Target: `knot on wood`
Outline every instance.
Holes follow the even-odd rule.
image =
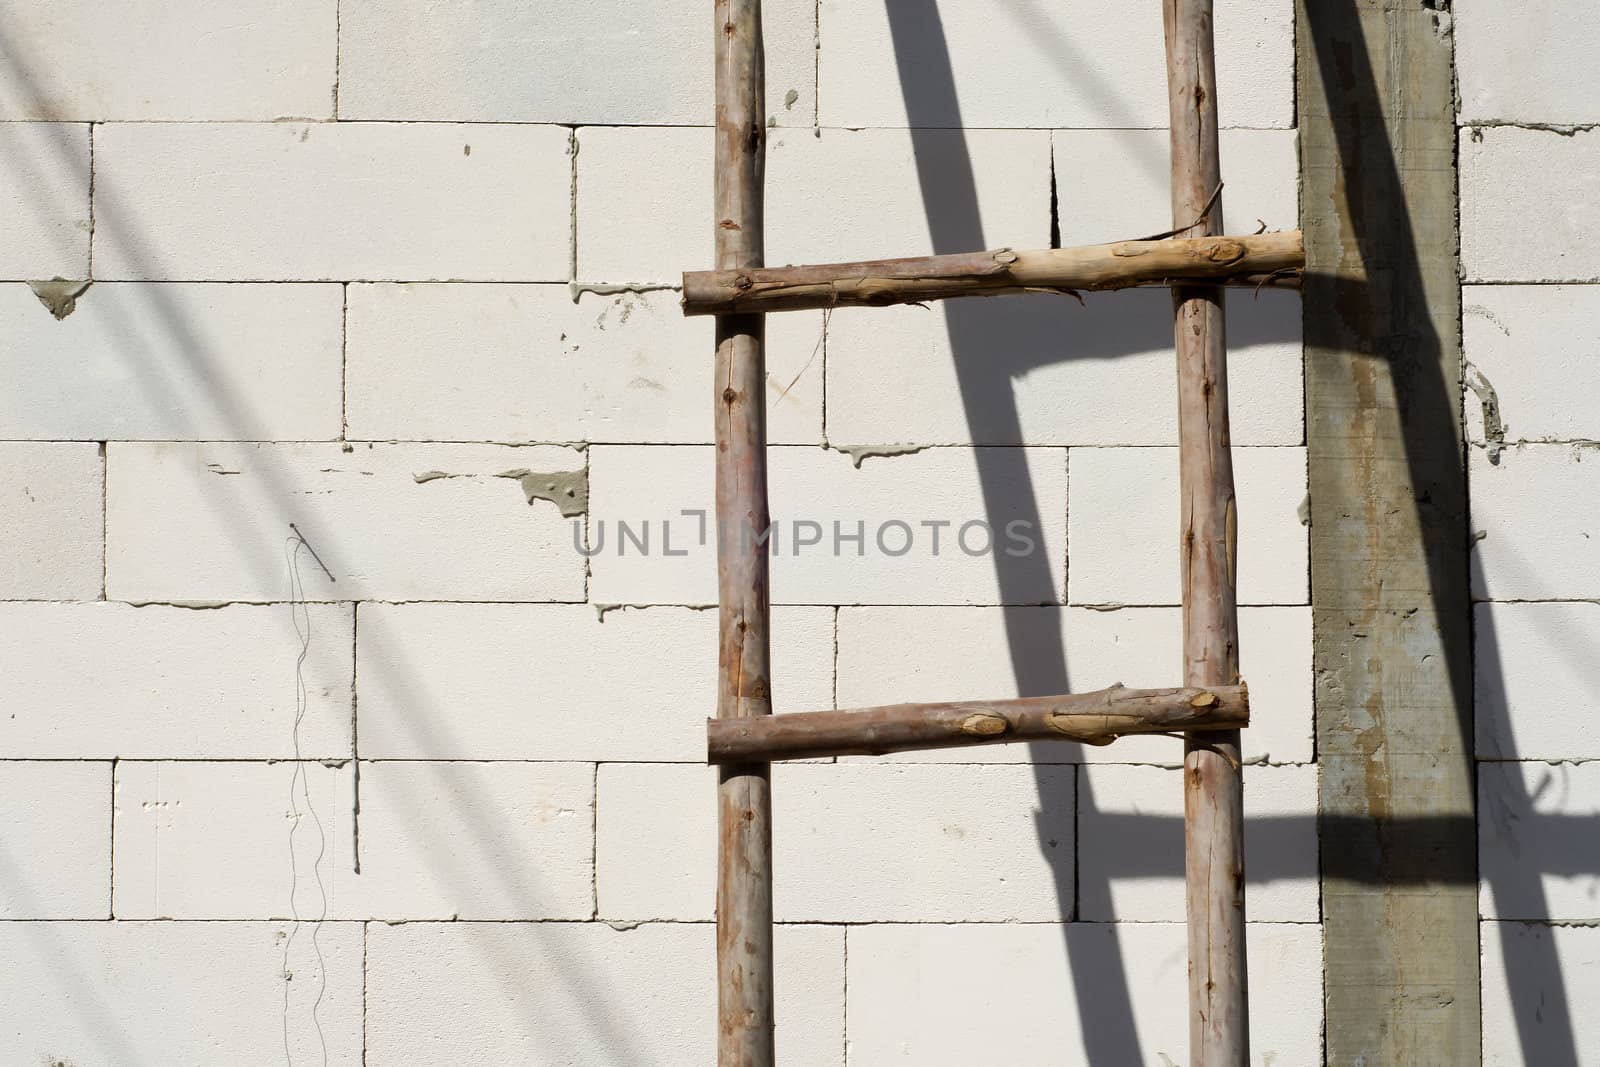
[[[1244,257],[1246,253],[1245,247],[1239,242],[1232,240],[1217,240],[1206,248],[1204,255],[1207,260],[1214,263],[1225,264],[1236,262]]]
[[[1071,714],[1052,712],[1046,716],[1046,724],[1050,730],[1070,740],[1097,746],[1109,745],[1117,739],[1128,724],[1127,716],[1107,714]]]
[[[1019,257],[1011,248],[1003,248],[998,250],[993,254],[993,258],[997,263],[1008,266],[1017,262]]]
[[[961,732],[969,736],[988,737],[996,737],[1005,733],[1008,728],[1008,723],[1004,718],[990,714],[978,713],[969,716],[960,723]]]
[[[1189,702],[1191,707],[1198,709],[1202,709],[1212,707],[1216,705],[1220,702],[1220,698],[1214,693],[1209,691],[1204,691],[1195,695]]]

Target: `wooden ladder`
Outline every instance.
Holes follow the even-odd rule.
[[[1248,694],[1238,670],[1234,483],[1230,451],[1222,285],[1297,286],[1305,261],[1299,232],[1222,237],[1212,0],[1163,0],[1170,105],[1173,231],[1147,239],[1081,249],[1013,250],[786,268],[763,267],[764,79],[760,0],[716,0],[715,270],[684,275],[684,313],[715,315],[716,492],[720,633],[717,717],[708,722],[708,762],[720,765],[717,923],[720,1067],[766,1067],[774,1062],[770,761],[1041,740],[1106,744],[1127,735],[1183,731],[1191,1067],[1245,1064],[1248,1059],[1240,728],[1249,722]],[[867,306],[1041,290],[1073,294],[1138,285],[1165,285],[1173,291],[1179,408],[1184,687],[903,706],[771,715],[764,313],[798,309]]]

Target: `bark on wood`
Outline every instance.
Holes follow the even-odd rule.
[[[1248,723],[1248,696],[1244,685],[1137,690],[1118,687],[1091,693],[1004,700],[892,705],[860,709],[791,714],[752,719],[712,719],[708,721],[708,762],[713,764],[850,755],[866,755],[1024,741],[1065,741],[1105,745],[1122,736],[1190,730],[1238,729]]]
[[[1174,296],[1180,433],[1181,552],[1185,682],[1191,685],[1222,685],[1238,680],[1235,534],[1237,523],[1230,449],[1223,292],[1220,288],[1175,287]],[[1190,734],[1185,747],[1185,848],[1190,1000],[1190,1062],[1193,1067],[1243,1067],[1249,1059],[1246,968],[1241,764],[1237,731]],[[1164,0],[1163,9],[1168,69],[1173,219],[1178,226],[1200,214],[1220,183],[1212,0]],[[1222,230],[1221,203],[1200,222],[1208,233]]]
[[[718,716],[734,718],[770,715],[768,556],[757,536],[768,528],[765,408],[764,322],[760,315],[740,314],[717,320],[714,395],[716,418],[716,504],[718,521],[719,645]],[[721,1067],[771,1067],[774,1059],[770,776],[767,763],[724,767],[719,782],[719,855],[717,909],[719,1024],[718,1061]],[[715,250],[719,269],[754,269],[763,264],[764,72],[760,0],[715,0]]]
[[[1299,231],[1255,235],[1132,241],[1076,248],[1023,251],[1004,249],[948,255],[830,264],[684,273],[682,306],[686,316],[750,311],[773,312],[852,306],[885,306],[947,298],[1039,292],[1069,293],[1169,285],[1182,281],[1204,281],[1210,284],[1297,287],[1305,258]]]

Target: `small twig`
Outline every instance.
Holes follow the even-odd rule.
[[[305,547],[327,576],[332,583],[337,580],[309,542],[295,524],[291,522],[289,526],[301,543]]]
[[[1167,231],[1144,237],[1134,239],[1138,241],[1152,241],[1168,239],[1193,229],[1205,221],[1220,198],[1224,183],[1220,180],[1197,217],[1190,224]]]
[[[816,359],[818,354],[823,350],[826,339],[833,307],[823,308],[823,317],[821,333],[813,352],[807,362],[784,389],[780,393],[775,403],[781,403]]]
[[[1267,286],[1280,277],[1292,277],[1302,273],[1296,268],[1283,268],[1272,272],[1261,279],[1254,288],[1253,298],[1258,299],[1261,289]]]

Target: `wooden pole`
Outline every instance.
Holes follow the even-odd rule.
[[[1244,685],[1207,688],[1191,687],[1145,690],[1117,687],[1090,693],[1003,700],[891,705],[860,709],[789,714],[749,719],[712,719],[708,721],[708,762],[714,764],[851,755],[879,755],[894,752],[1025,741],[1065,741],[1104,745],[1126,735],[1241,728],[1249,723],[1248,694]]]
[[[1236,510],[1230,450],[1223,291],[1218,287],[1173,288],[1179,407],[1182,589],[1185,683],[1204,687],[1236,682],[1239,658],[1236,600]],[[1185,834],[1191,1067],[1244,1067],[1249,1053],[1245,930],[1242,789],[1239,736],[1235,730],[1188,735],[1185,747]],[[1168,66],[1173,218],[1176,226],[1198,216],[1220,184],[1212,0],[1163,0],[1163,15]],[[1222,212],[1220,203],[1201,221],[1206,233],[1221,232]]]
[[[765,402],[764,319],[758,314],[720,316],[715,324],[716,504],[718,527],[719,636],[718,717],[736,718],[770,715],[769,576],[764,534],[768,526]],[[766,762],[723,767],[718,786],[719,856],[717,895],[719,1067],[773,1067],[774,1049],[770,766]],[[764,259],[764,62],[760,0],[715,0],[715,260],[719,270],[759,269]]]
[[[1183,279],[1233,285],[1297,287],[1305,256],[1299,231],[1244,236],[1133,241],[1077,248],[1030,251],[1000,250],[863,262],[684,273],[682,305],[685,316],[740,312],[774,312],[850,306],[883,306],[957,297],[1005,295],[1026,292],[1070,293],[1170,285]]]

